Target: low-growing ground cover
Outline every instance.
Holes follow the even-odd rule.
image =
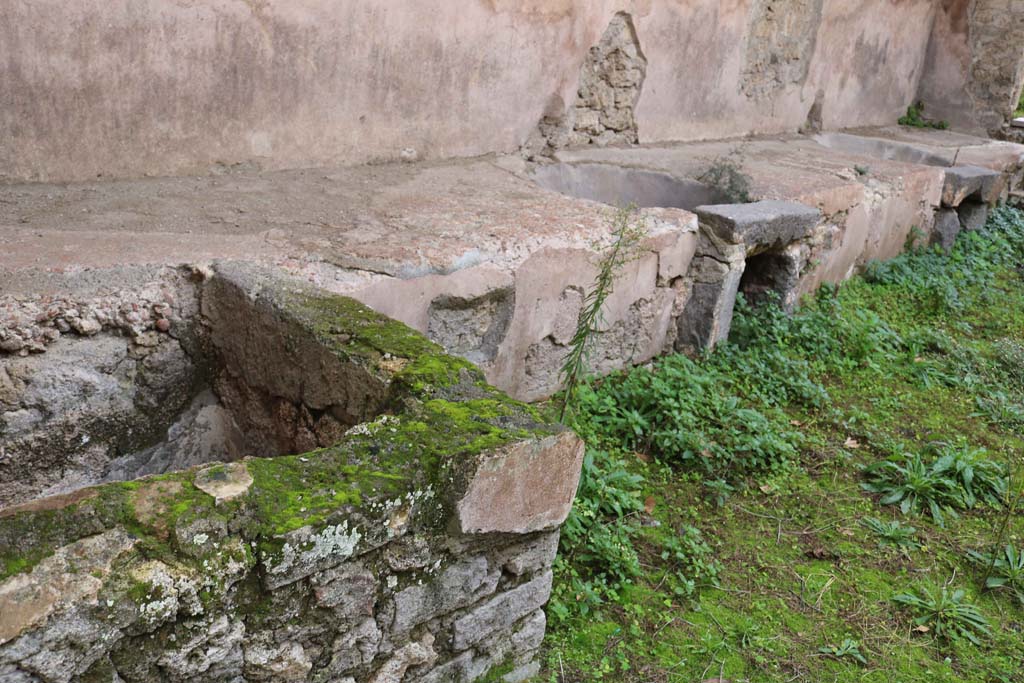
[[[1024,213],[999,208],[984,231],[963,234],[950,257],[925,249],[869,268],[863,276],[821,292],[789,318],[771,305],[754,310],[741,302],[729,344],[698,360],[676,356],[579,388],[570,420],[589,445],[579,499],[563,534],[542,677],[554,681],[1024,681],[1024,520],[1017,511],[1024,469]]]

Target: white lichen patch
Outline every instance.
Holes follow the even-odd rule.
[[[141,604],[139,608],[140,615],[143,619],[151,624],[156,624],[170,619],[176,615],[178,606],[177,596],[169,595],[166,597]]]
[[[372,435],[376,433],[381,429],[399,421],[397,417],[389,415],[383,415],[373,421],[361,423],[352,427],[345,432],[345,436]]]
[[[267,570],[273,574],[281,574],[289,571],[293,568],[312,565],[325,560],[341,560],[353,555],[362,535],[357,528],[349,529],[347,520],[338,525],[327,526],[318,533],[311,535],[307,540],[298,543],[286,542],[281,549],[281,560]]]
[[[369,508],[386,520],[385,525],[387,532],[387,536],[389,540],[401,535],[408,529],[410,521],[427,500],[433,500],[434,494],[433,489],[429,486],[424,489],[420,489],[408,492],[402,497],[378,503],[370,503]]]
[[[144,599],[138,605],[139,613],[143,620],[153,625],[168,621],[177,615],[180,605],[179,597],[182,592],[188,592],[192,588],[191,583],[186,577],[174,574],[170,567],[160,562],[152,561],[144,564],[132,571],[132,578],[140,584],[145,585],[147,589]]]

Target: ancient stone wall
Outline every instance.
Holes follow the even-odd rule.
[[[406,328],[348,299],[278,280],[250,266],[221,264],[201,291],[213,352],[232,355],[220,370],[249,388],[245,411],[254,411],[263,429],[294,425],[296,412],[341,424],[358,421],[312,452],[213,463],[152,477],[71,490],[67,494],[0,508],[0,679],[6,683],[337,682],[360,683],[522,680],[536,673],[560,525],[569,512],[582,464],[582,443],[572,434],[487,386],[478,370]],[[35,358],[51,358],[59,343]],[[291,446],[302,445],[290,428]],[[232,326],[242,314],[249,324]],[[98,344],[102,336],[78,340]]]
[[[545,116],[538,125],[539,140],[526,143],[530,153],[544,152],[563,147],[592,144],[603,146],[610,144],[628,144],[638,142],[635,108],[641,94],[647,63],[640,47],[632,20],[628,14],[618,13],[612,20],[598,44],[591,49],[581,69],[576,100],[568,110],[553,116]],[[543,145],[545,149],[532,149],[536,145]]]
[[[1024,3],[1020,0],[944,0],[936,16],[919,95],[929,117],[950,122],[954,127],[984,134],[998,133],[1006,124],[1018,101],[1024,82]]]
[[[1007,123],[1011,113],[1016,109],[1024,82],[1024,0],[975,0],[970,15],[970,40],[972,59],[968,76],[968,85],[974,97],[978,122],[983,129],[989,132],[996,131]]]
[[[383,5],[329,0],[175,3],[158,0],[43,0],[0,4],[0,163],[0,180],[63,180],[229,171],[236,168],[289,168],[417,158],[443,158],[520,150],[543,120],[570,123],[563,131],[576,141],[639,142],[707,139],[798,130],[814,109],[824,128],[893,123],[915,96],[938,0],[758,0],[667,2],[635,0],[437,0]]]

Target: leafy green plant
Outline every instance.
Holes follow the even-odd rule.
[[[723,479],[716,479],[712,480],[704,480],[703,485],[706,490],[712,497],[717,507],[723,507],[731,495],[737,490]]]
[[[981,231],[962,234],[949,258],[924,247],[869,269],[868,277],[824,287],[789,314],[774,302],[752,305],[740,296],[729,341],[688,364],[668,358],[579,387],[570,423],[588,444],[587,474],[558,557],[554,597],[549,612],[547,680],[784,680],[797,670],[810,680],[858,677],[852,665],[845,675],[819,654],[853,664],[847,615],[855,615],[859,632],[876,635],[889,629],[892,614],[905,612],[915,632],[963,642],[952,665],[930,641],[859,650],[874,668],[895,680],[1018,680],[1021,656],[1013,631],[1021,609],[1008,603],[988,618],[955,586],[914,591],[889,588],[908,574],[962,569],[967,562],[959,545],[990,524],[1004,524],[988,546],[978,545],[979,578],[990,569],[993,578],[1018,565],[1006,557],[1006,542],[1020,555],[1019,518],[1014,515],[1019,476],[1010,476],[1024,424],[1024,398],[1018,364],[1024,213],[999,206]],[[835,521],[862,518],[864,501],[850,494],[849,469],[851,462],[870,462],[880,450],[903,469],[916,457],[926,474],[938,475],[952,511],[969,505],[968,485],[978,506],[989,504],[982,481],[995,454],[1007,454],[1006,472],[1012,483],[999,515],[981,509],[958,524],[941,508],[950,531],[929,533],[927,551],[915,552],[913,566],[875,557],[832,533]],[[918,521],[879,515],[875,525],[861,521],[872,541],[904,549],[923,540]],[[758,413],[765,444],[787,443],[792,449],[749,450],[756,437],[738,423],[733,407]],[[714,531],[714,554],[693,553],[684,530],[694,522]],[[806,548],[791,535],[806,529],[821,537],[820,550],[840,555],[839,567],[828,569],[816,544]],[[695,577],[704,561],[720,572],[721,591],[704,591],[705,579]],[[959,624],[978,640],[1000,629],[988,648],[976,650],[956,629]],[[649,511],[640,502],[654,487],[675,489]],[[965,435],[922,447],[918,439],[934,434]],[[810,607],[795,615],[796,604],[778,597],[789,590]],[[896,593],[906,594],[886,611],[874,607]],[[837,590],[844,576],[857,578],[856,590]],[[909,505],[928,516],[932,507],[922,499]],[[806,648],[806,633],[821,633],[814,647]],[[901,483],[905,474],[890,470],[888,478]],[[777,646],[778,657],[757,653]]]
[[[649,367],[636,368],[615,378],[606,379],[597,393],[580,391],[579,402],[585,413],[586,430],[634,450],[648,453],[666,461],[705,473],[708,479],[728,479],[750,471],[779,469],[795,457],[800,436],[789,424],[782,413],[769,407],[755,407],[730,387],[728,377],[714,367],[677,355],[660,359]]]
[[[668,564],[672,590],[677,595],[683,597],[692,597],[700,585],[717,585],[718,565],[714,561],[712,551],[697,528],[686,524],[675,534],[671,535],[662,542],[661,559]]]
[[[1012,592],[1020,602],[1024,605],[1024,552],[1011,544],[1006,544],[1001,554],[984,554],[974,551],[968,551],[968,557],[978,564],[986,568],[987,574],[984,585],[988,589],[1003,589]]]
[[[916,528],[909,526],[905,526],[897,520],[884,522],[875,518],[870,517],[860,520],[861,525],[878,537],[880,546],[890,546],[905,550],[914,550],[920,548],[920,544],[916,541]]]
[[[963,311],[980,296],[985,296],[998,273],[1002,270],[1015,267],[1024,252],[1024,223],[1015,210],[1000,206],[991,212],[989,222],[983,230],[962,233],[949,257],[934,249],[916,250],[885,262],[875,261],[869,263],[864,274],[865,283],[883,287],[882,291],[899,295],[900,308],[921,318],[937,318],[947,313]]]
[[[908,608],[915,614],[914,623],[921,632],[932,631],[936,637],[952,641],[958,640],[962,637],[976,644],[980,644],[979,635],[987,636],[991,634],[988,620],[980,612],[967,598],[966,593],[963,589],[950,590],[946,585],[938,589],[931,587],[920,587],[912,593],[899,594],[893,597],[894,602]]]
[[[1021,553],[1008,543],[1003,549],[1002,558],[995,552],[988,558],[984,581],[986,588],[999,587],[1009,587],[1020,598],[1019,582],[1021,578],[1022,562]],[[1005,494],[1005,504],[996,533],[994,545],[997,548],[1003,543],[1010,528],[1010,522],[1015,516],[1024,494],[1024,484],[1017,481],[1019,477],[1019,462],[1010,457],[1007,468],[1007,486]],[[1015,491],[1011,492],[1011,487],[1015,487]]]
[[[772,652],[772,637],[765,635],[765,625],[750,617],[741,617],[728,626],[724,630],[729,639],[742,653],[760,663],[764,663],[767,659],[760,651]]]
[[[923,128],[948,129],[949,125],[947,121],[935,121],[927,119],[923,116],[924,106],[920,101],[908,107],[906,115],[899,118],[897,122],[901,125]]]
[[[996,367],[1001,377],[1008,386],[1024,393],[1024,344],[1012,339],[1001,339],[993,345]]]
[[[948,461],[927,463],[919,454],[903,456],[900,461],[888,460],[868,465],[863,471],[868,480],[860,486],[867,491],[881,496],[879,503],[883,505],[898,505],[904,514],[928,511],[939,526],[944,526],[946,515],[957,517],[955,507],[963,505],[963,494]]]
[[[588,614],[607,601],[616,601],[622,587],[632,581],[640,572],[639,558],[632,541],[638,530],[637,515],[644,510],[640,493],[641,477],[630,472],[622,458],[594,446],[588,446],[584,459],[579,488],[571,513],[562,527],[559,554],[554,568],[559,577],[551,599],[550,611],[556,618],[565,619],[571,616]]]
[[[742,363],[744,373],[754,373],[756,380],[774,388],[783,388],[782,399],[797,399],[818,406],[828,402],[826,391],[809,376],[833,372],[845,372],[862,367],[876,369],[896,358],[903,342],[899,335],[874,311],[861,308],[845,308],[839,300],[837,288],[825,285],[797,311],[789,316],[771,299],[753,308],[742,297],[738,298],[730,341],[743,352],[737,356],[726,347],[720,353],[733,364]],[[773,379],[769,373],[782,374]],[[767,395],[759,395],[774,403]]]
[[[960,497],[963,505],[968,508],[973,508],[979,500],[994,506],[1000,506],[1004,501],[1008,486],[1005,468],[1002,464],[988,458],[985,449],[973,449],[963,443],[955,446],[947,444],[936,444],[929,448],[938,458],[931,468],[937,472],[948,472],[955,476],[961,493]]]
[[[714,160],[705,171],[698,176],[698,180],[717,190],[728,203],[747,203],[752,201],[751,192],[752,182],[750,177],[742,169],[740,161],[729,156],[723,156]]]
[[[978,411],[974,413],[974,417],[984,417],[994,424],[999,424],[1011,428],[1024,429],[1024,404],[1012,400],[1009,395],[1002,391],[997,390],[983,393],[975,397],[975,403]]]
[[[863,489],[881,496],[880,505],[898,505],[904,514],[927,511],[939,526],[944,526],[946,515],[957,517],[957,508],[973,508],[980,500],[995,507],[1003,503],[1009,485],[1004,466],[988,458],[984,449],[972,449],[965,445],[933,444],[928,450],[934,458],[929,462],[921,454],[909,455],[905,454],[899,459],[875,463],[864,468],[864,473],[868,481],[862,484]]]
[[[867,660],[860,651],[860,645],[859,641],[847,638],[843,640],[839,646],[827,646],[819,648],[819,652],[836,658],[840,660],[846,657],[854,660],[861,665],[867,665]]]
[[[587,371],[587,363],[591,347],[601,321],[604,304],[613,291],[615,280],[624,265],[634,258],[638,246],[645,235],[645,231],[634,205],[617,211],[613,219],[612,233],[613,245],[598,262],[598,273],[594,284],[586,296],[579,314],[575,331],[569,345],[570,349],[560,370],[565,387],[560,419],[564,422],[567,412],[573,404],[577,388]]]

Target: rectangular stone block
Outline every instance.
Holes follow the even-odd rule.
[[[451,660],[437,666],[416,680],[415,683],[461,683],[474,680],[478,672],[475,665],[473,651],[463,653]]]
[[[395,615],[393,627],[396,632],[404,633],[416,625],[435,617],[472,604],[494,591],[501,573],[490,568],[486,557],[481,555],[458,561],[445,568],[436,580],[408,587],[395,594]]]
[[[453,648],[457,651],[465,650],[493,633],[508,628],[521,618],[543,606],[549,598],[552,585],[552,572],[548,570],[530,581],[492,598],[455,621],[453,627]]]
[[[748,250],[756,246],[785,246],[796,240],[809,236],[821,219],[821,213],[816,209],[797,202],[772,200],[766,200],[745,204],[727,204],[700,206],[695,209],[701,228],[726,241],[737,244],[745,244]]]
[[[961,224],[956,210],[948,209],[938,209],[935,214],[935,220],[930,237],[929,244],[933,246],[938,246],[947,253],[951,250],[961,229]]]
[[[321,607],[334,608],[337,617],[361,617],[372,616],[376,595],[378,581],[377,577],[359,563],[350,563],[311,576],[311,584],[316,604]]]
[[[942,196],[942,202],[943,206],[956,208],[969,197],[974,197],[980,201],[989,201],[993,188],[1000,183],[1001,176],[999,172],[990,169],[977,166],[954,166],[946,170],[945,180]]]
[[[558,547],[560,534],[556,531],[546,533],[525,543],[514,546],[501,553],[501,557],[504,559],[503,568],[514,575],[519,576],[535,572],[550,566],[554,561]]]
[[[572,432],[564,432],[541,440],[522,441],[493,454],[484,456],[457,507],[458,523],[463,534],[478,534],[498,532],[523,534],[555,528],[563,522],[569,513],[578,485],[584,449],[584,443]]]
[[[724,270],[719,281],[711,282],[694,282],[689,299],[678,322],[677,350],[694,351],[712,347],[717,343],[727,338],[731,323],[736,298],[745,265],[742,261],[726,265],[716,263],[712,258],[702,259],[717,264]]]

